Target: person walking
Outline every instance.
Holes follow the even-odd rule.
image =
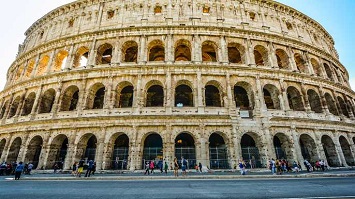
[[[168,165],[166,161],[165,160],[164,169],[166,175],[167,175]]]
[[[245,165],[243,161],[242,160],[239,162],[239,166],[241,174],[241,175],[245,175],[246,174],[245,169]]]
[[[81,173],[83,172],[84,164],[84,160],[83,159],[79,161],[77,175],[79,177],[81,177]]]
[[[89,160],[88,165],[87,171],[86,172],[85,177],[90,177],[91,171],[92,173],[94,163],[93,160]]]
[[[273,158],[271,159],[269,164],[271,165],[269,166],[272,173],[274,176],[276,173],[276,164],[274,159]]]
[[[15,171],[15,180],[19,180],[22,173],[24,169],[24,167],[23,162],[18,162],[20,163],[16,166]]]
[[[178,172],[179,166],[176,156],[174,159],[174,176],[177,177],[178,177]]]
[[[31,171],[32,171],[34,165],[31,163],[28,164],[28,169],[27,167],[28,171],[27,169],[28,175],[31,175]]]
[[[148,174],[149,175],[150,174],[149,169],[150,171],[150,165],[148,161],[147,161],[145,165],[145,171],[144,175]]]
[[[202,173],[202,163],[200,161],[198,167],[199,165],[199,172]]]
[[[154,165],[154,161],[153,159],[150,163],[150,166],[149,166],[151,170],[151,174],[155,173],[154,172],[155,164]]]
[[[187,174],[186,170],[187,168],[187,161],[182,155],[181,160],[182,167],[181,165],[182,171],[182,176],[186,176]]]
[[[70,173],[74,176],[78,175],[77,174],[77,162],[74,162],[72,166],[72,173]]]

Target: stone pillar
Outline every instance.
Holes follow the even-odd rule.
[[[113,98],[115,90],[114,91],[113,84],[113,77],[114,76],[110,75],[107,80],[107,82],[105,86],[105,93],[104,100],[104,104],[103,108],[106,109],[112,109],[114,105],[114,98]]]
[[[234,114],[235,115],[236,106],[233,99],[232,88],[232,86],[230,84],[230,76],[229,72],[226,72],[226,86],[227,98],[226,103],[227,103],[226,105],[229,109],[230,114]]]
[[[90,67],[94,66],[96,63],[97,50],[95,49],[96,47],[96,41],[97,43],[96,37],[94,37],[92,42],[91,45],[88,57],[87,65]]]
[[[323,88],[321,85],[318,90],[319,90],[320,98],[321,103],[323,112],[327,114],[325,115],[329,115],[330,114],[329,109],[327,105],[327,104],[324,94]]]
[[[74,49],[74,44],[72,45],[71,46],[69,50],[67,58],[66,63],[64,63],[64,68],[65,70],[69,70],[72,69],[74,60],[73,56],[74,57],[75,57],[75,53],[73,53]]]
[[[306,91],[304,83],[302,81],[301,86],[301,90],[303,97],[301,95],[303,102],[304,100],[305,111],[307,112],[311,112],[311,109],[307,93],[307,91]]]
[[[166,127],[166,131],[164,136],[163,145],[163,157],[164,157],[163,161],[168,163],[169,168],[173,167],[173,163],[172,165],[175,155],[175,144],[171,139],[172,128],[171,124],[167,124]]]
[[[174,54],[174,50],[173,37],[172,33],[168,33],[166,38],[165,47],[166,51],[165,56],[166,54],[165,61],[167,64],[171,64],[175,61]]]
[[[171,73],[172,72],[168,71],[166,73],[166,100],[165,98],[166,104],[166,113],[171,115],[172,109],[175,105],[174,94],[175,93],[172,87],[172,80]]]
[[[119,39],[121,38],[117,37],[117,41],[114,44],[112,56],[112,65],[113,63],[115,67],[117,65],[115,64],[120,64],[122,60],[121,61],[122,55],[122,48],[121,50],[122,45],[119,41]]]
[[[12,142],[11,143],[13,135],[12,134],[8,134],[6,137],[9,138],[6,141],[2,154],[0,159],[1,161],[2,162],[7,160],[8,154],[10,149],[10,145]]]
[[[143,65],[148,61],[147,58],[147,48],[146,43],[147,37],[145,35],[141,35],[140,40],[140,45],[138,45],[138,56],[137,60],[138,64],[142,64]]]
[[[270,64],[270,67],[275,68],[279,68],[277,58],[275,52],[274,46],[272,42],[269,42],[269,52],[270,50],[269,56],[270,62],[269,60]]]
[[[4,121],[9,117],[10,110],[14,102],[14,98],[13,100],[14,96],[14,93],[12,93],[10,98],[9,101],[8,107],[7,107],[5,112],[4,115],[3,120],[4,118],[3,122]]]
[[[38,66],[40,59],[40,54],[38,54],[36,58],[36,59],[33,70],[30,76],[30,78],[32,78],[36,75]]]
[[[56,49],[57,50],[53,50],[51,53],[50,58],[46,72],[44,73],[49,74],[50,74],[52,70],[54,64],[52,63],[55,63],[56,58],[55,55],[57,54],[58,50]]]
[[[315,74],[313,67],[313,64],[312,66],[310,59],[309,54],[306,50],[306,52],[304,52],[306,64],[308,68],[309,74],[310,74],[314,76]]]
[[[61,94],[61,92],[63,85],[61,81],[59,81],[58,86],[54,100],[54,101],[51,112],[53,115],[53,117],[55,117],[58,109],[60,108],[61,104],[58,103],[60,103],[59,101]]]
[[[192,44],[191,61],[194,63],[201,63],[202,61],[202,51],[201,47],[202,49],[201,43],[200,36],[196,34],[194,34],[192,38]]]
[[[51,165],[47,168],[48,154],[49,156],[51,146],[49,142],[50,136],[50,132],[45,132],[43,141],[44,140],[42,144],[41,153],[39,159],[38,166],[37,164],[37,169],[47,169],[50,168]]]
[[[28,90],[26,87],[25,90],[23,94],[21,95],[21,99],[18,105],[18,107],[15,114],[15,118],[18,118],[21,114],[21,112],[25,103],[23,102],[25,102],[25,98],[28,91]]]
[[[141,111],[140,110],[144,105],[143,101],[144,99],[143,95],[142,80],[142,75],[140,74],[138,74],[136,79],[137,79],[136,87],[134,87],[134,91],[133,104],[134,113],[137,114]]]
[[[137,140],[137,139],[139,132],[138,128],[135,124],[133,127],[132,139],[130,139],[130,166],[129,170],[132,171],[139,169],[138,170],[142,168],[141,161],[141,154],[140,156],[141,148],[141,144],[145,144]]]
[[[255,99],[256,97],[255,104],[255,108],[256,112],[260,111],[262,113],[266,112],[267,110],[266,104],[265,103],[263,89],[261,85],[260,78],[259,74],[258,76],[257,74],[255,81],[256,88]]]
[[[202,78],[201,71],[197,71],[197,77],[195,83],[196,81],[197,89],[197,103],[198,111],[199,113],[203,113],[204,111],[204,105],[203,101],[204,97],[203,98],[204,94],[204,88],[201,86],[204,86],[200,83],[202,83]]]
[[[314,133],[316,140],[315,138],[316,149],[317,147],[318,155],[319,159],[326,161],[327,161],[327,160],[323,146],[322,142],[321,141],[321,135],[316,132]],[[319,129],[315,129],[315,131],[319,131]]]
[[[240,160],[244,158],[242,158],[241,143],[241,136],[240,132],[238,132],[239,127],[235,124],[232,124],[232,138],[233,146],[235,146],[231,149],[234,150],[235,157],[233,157],[232,164],[233,165],[231,165],[233,169],[238,166],[239,159]]]
[[[276,155],[274,146],[272,141],[273,139],[273,137],[270,132],[269,128],[270,128],[268,124],[269,118],[262,118],[261,121],[261,126],[263,135],[262,137],[262,141],[264,146],[263,148],[265,152],[266,157],[265,155],[263,162],[262,163],[267,166],[268,161],[272,159],[270,158],[276,158]]]
[[[299,71],[296,64],[294,57],[294,53],[292,49],[290,48],[292,47],[287,47],[287,49],[289,57],[290,70],[295,71]]]
[[[223,64],[227,64],[229,62],[228,57],[228,52],[225,36],[220,36],[220,47],[218,51],[218,61]]]
[[[248,37],[245,42],[247,47],[246,48],[246,57],[247,65],[252,66],[256,66],[254,54],[254,49],[252,47],[251,41]]]
[[[104,148],[105,144],[106,131],[106,127],[104,126],[105,127],[101,127],[101,133],[98,135],[100,136],[98,140],[96,153],[95,156],[96,162],[96,166],[97,170],[101,170],[105,169],[101,166],[103,166],[103,158],[105,154]]]
[[[86,89],[87,85],[87,80],[84,76],[84,79],[81,81],[79,89],[80,90],[79,93],[77,107],[77,113],[79,117],[82,113],[82,112],[86,107],[86,101],[87,87]]]
[[[33,120],[35,116],[35,115],[37,112],[38,107],[41,100],[42,91],[43,87],[43,85],[40,85],[40,86],[36,94],[36,96],[32,109],[30,114],[31,116],[31,120]]]
[[[296,131],[295,126],[291,126],[291,133],[293,141],[292,145],[293,149],[292,151],[293,153],[293,157],[297,159],[294,160],[299,163],[302,169],[306,169],[303,163],[304,162],[304,158],[303,158],[299,140],[299,135]]]
[[[71,129],[70,135],[68,139],[68,144],[67,153],[65,158],[64,167],[65,170],[68,170],[72,165],[75,161],[80,161],[75,159],[76,151],[75,152],[76,147],[75,144],[75,140],[77,131],[78,130],[74,129],[72,131]]]
[[[29,135],[30,134],[26,132],[27,134],[25,135],[23,140],[22,141],[20,149],[16,162],[20,162],[20,161],[24,162],[26,153],[27,153],[28,148],[27,143]]]

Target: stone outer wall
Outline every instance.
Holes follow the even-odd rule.
[[[200,1],[159,1],[126,3],[121,1],[80,0],[55,9],[34,23],[26,32],[26,39],[19,49],[18,56],[8,71],[6,88],[0,93],[0,146],[1,160],[26,161],[33,161],[36,146],[41,148],[37,168],[50,168],[64,139],[68,140],[64,166],[67,169],[82,157],[89,138],[93,136],[97,139],[95,160],[99,169],[109,169],[115,139],[124,133],[129,139],[128,169],[141,169],[145,138],[152,134],[158,134],[162,139],[164,160],[170,163],[175,155],[176,137],[182,133],[190,134],[194,141],[196,160],[204,165],[210,165],[209,137],[215,133],[222,136],[227,150],[229,167],[234,167],[242,157],[241,139],[246,135],[252,137],[259,151],[261,164],[265,166],[268,160],[276,157],[273,139],[278,136],[288,160],[302,162],[306,159],[314,162],[319,159],[330,160],[337,166],[349,166],[354,164],[355,151],[355,93],[350,89],[347,70],[339,61],[333,40],[323,27],[313,20],[292,8],[273,1],[246,0],[242,1],[219,1],[208,3]],[[193,107],[176,107],[175,92],[178,85],[188,85],[191,89]],[[164,96],[163,105],[158,107],[147,107],[148,89],[155,85],[162,86]],[[123,108],[119,106],[122,89],[129,85],[133,86],[133,97],[132,106]],[[206,106],[206,89],[209,85],[217,88],[221,106]],[[78,91],[78,103],[74,110],[63,110],[68,100],[65,95],[75,87]],[[236,103],[236,87],[245,89],[250,104],[245,110]],[[175,54],[181,42],[190,49],[191,59],[177,62]],[[104,87],[103,107],[96,109],[91,106],[97,88]],[[137,44],[137,59],[133,62],[125,61],[126,50],[133,43]],[[164,49],[164,60],[150,61],[151,50],[157,46]],[[76,64],[80,52],[87,52],[87,64],[80,67]],[[233,64],[230,59],[236,55],[228,51],[237,45],[241,61]],[[274,107],[266,107],[265,89],[270,92]],[[111,51],[109,63],[101,63],[107,49]],[[211,49],[216,56],[214,61],[204,59]],[[302,150],[307,150],[310,157],[304,157]],[[260,57],[257,53],[261,55],[263,64],[257,63]],[[204,46],[211,48],[204,52]]]

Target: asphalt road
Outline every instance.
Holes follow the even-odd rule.
[[[213,198],[355,198],[355,178],[342,177],[342,178],[277,179],[249,179],[227,180],[191,180],[187,179],[165,180],[114,181],[92,181],[88,180],[66,181],[29,181],[16,181],[12,180],[4,181],[0,181],[0,198],[15,198],[38,199],[42,198],[49,199],[73,199],[77,198],[94,199],[109,199],[122,198],[126,199],[157,198],[174,198],[178,199],[185,198],[198,198],[202,199]]]

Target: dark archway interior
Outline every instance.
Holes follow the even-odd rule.
[[[147,97],[146,106],[149,107],[162,107],[164,104],[164,92],[162,86],[156,85],[154,85],[150,87],[147,92]]]
[[[227,148],[225,144],[224,140],[222,136],[216,133],[214,133],[210,136],[209,141],[209,146],[210,152],[209,150],[210,160],[210,167],[213,169],[226,169],[230,168],[228,161]]]
[[[193,105],[193,95],[192,90],[189,86],[185,85],[179,85],[175,90],[175,106],[181,105],[184,106],[192,107]]]
[[[103,88],[98,89],[96,93],[95,94],[94,102],[93,107],[93,109],[102,109],[104,105],[105,89],[105,87],[101,87]]]
[[[243,87],[239,86],[235,86],[234,89],[234,94],[235,98],[236,106],[243,110],[248,110],[250,107],[248,94],[246,90]]]
[[[127,86],[123,88],[120,94],[120,96],[119,107],[123,107],[121,108],[128,107],[132,107],[133,101],[133,88],[134,90],[133,86]]]
[[[216,87],[212,85],[207,85],[205,88],[205,100],[206,106],[220,107],[222,106],[221,103],[220,93],[217,87]]]
[[[85,151],[84,158],[87,158],[89,160],[95,160],[96,148],[97,139],[96,136],[92,135],[87,142],[86,150]]]

